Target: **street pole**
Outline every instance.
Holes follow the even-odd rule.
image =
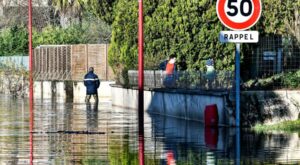
[[[236,127],[240,127],[240,43],[237,43],[236,46],[235,64],[235,75],[236,97]]]
[[[28,32],[29,48],[28,46],[29,52],[29,95],[30,121],[30,164],[32,165],[33,163],[33,127],[34,127],[33,120],[33,84],[32,69],[33,71],[32,62],[33,53],[32,50],[32,0],[28,0]]]
[[[238,127],[234,128],[236,129],[236,153],[235,157],[236,155],[235,161],[235,165],[240,165],[241,154],[241,150],[240,147],[241,149],[240,140],[240,127]]]
[[[235,68],[236,88],[236,162],[235,164],[239,165],[240,163],[240,43],[236,43],[236,47],[235,64]]]
[[[144,165],[144,70],[143,51],[143,46],[144,42],[143,39],[143,2],[142,0],[138,0],[139,5],[139,9],[138,28],[138,70],[139,74],[138,81],[138,118],[139,138],[139,165]]]

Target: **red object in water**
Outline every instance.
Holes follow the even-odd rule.
[[[176,161],[175,160],[173,151],[169,150],[167,153],[167,165],[176,165]]]
[[[205,145],[210,149],[215,149],[217,148],[218,140],[218,128],[210,127],[205,127]]]
[[[216,104],[211,104],[213,105],[208,105],[206,106],[204,114],[205,118],[205,126],[218,126],[218,119],[219,119],[218,115],[218,111],[217,106]]]

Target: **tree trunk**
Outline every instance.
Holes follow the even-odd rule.
[[[66,28],[72,25],[73,24],[79,24],[81,19],[80,20],[80,16],[77,15],[77,16],[70,10],[65,11],[67,12],[62,12],[60,15],[60,25],[64,28]]]

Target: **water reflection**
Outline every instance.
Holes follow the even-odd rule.
[[[138,138],[137,115],[135,110],[124,109],[120,108],[111,108],[110,103],[100,101],[98,106],[82,104],[72,104],[54,103],[49,100],[37,101],[35,103],[33,145],[33,164],[110,164],[114,165],[125,164],[138,164]],[[300,163],[300,138],[298,133],[256,133],[245,130],[241,130],[239,135],[235,129],[225,128],[215,128],[203,127],[201,123],[181,120],[169,117],[145,114],[144,143],[145,147],[144,152],[145,165],[186,164],[295,164]],[[29,117],[28,102],[3,96],[0,99],[0,164],[30,164],[30,150]],[[240,138],[240,145],[236,142]]]
[[[34,152],[33,149],[34,149],[33,146],[34,146],[33,141],[33,136],[34,138],[33,134],[34,118],[34,108],[33,103],[34,105],[33,100],[34,102],[33,98],[31,98],[29,101],[29,112],[30,114],[29,119],[30,117],[29,125],[30,129],[29,127],[29,135],[30,151],[30,165],[33,165],[33,158],[34,160],[33,153]],[[24,112],[24,106],[22,106],[22,112]],[[24,102],[24,101],[25,100],[21,101]],[[32,97],[32,95],[30,96]]]
[[[266,134],[262,133],[255,133],[247,130],[243,130],[232,128],[223,128],[225,127],[216,128],[204,127],[201,123],[190,121],[186,121],[174,118],[158,116],[159,115],[151,115],[152,126],[155,142],[155,144],[161,143],[161,148],[155,150],[162,150],[161,153],[168,153],[170,150],[174,152],[175,158],[177,163],[204,164],[264,164],[268,163],[272,164],[285,163],[300,163],[300,139],[298,133],[291,134],[277,133],[270,133]],[[150,146],[146,146],[147,149]]]
[[[92,133],[97,133],[98,129],[98,104],[92,104],[91,106],[91,103],[87,103],[86,106],[86,112],[87,118],[86,116],[87,122],[87,132]]]

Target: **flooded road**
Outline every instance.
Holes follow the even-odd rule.
[[[7,96],[1,95],[0,100],[0,164],[7,164],[12,165],[19,164],[30,165],[30,145],[33,145],[33,164],[39,165],[56,164],[60,165],[65,164],[79,165],[80,164],[104,165],[108,164],[115,165],[133,165],[138,164],[138,139],[137,112],[134,110],[112,107],[110,102],[100,101],[98,106],[93,105],[65,103],[51,103],[51,100],[35,100],[34,113],[34,122],[33,141],[29,140],[29,105],[27,100],[17,99]],[[156,115],[150,115],[145,112],[145,133],[144,137],[145,145],[145,165],[163,165],[174,161],[178,165],[211,164],[300,164],[300,137],[298,132],[292,133],[255,133],[250,131],[242,130],[238,131],[233,128],[205,128],[200,122],[187,121]],[[236,137],[240,137],[240,143],[237,143]]]

